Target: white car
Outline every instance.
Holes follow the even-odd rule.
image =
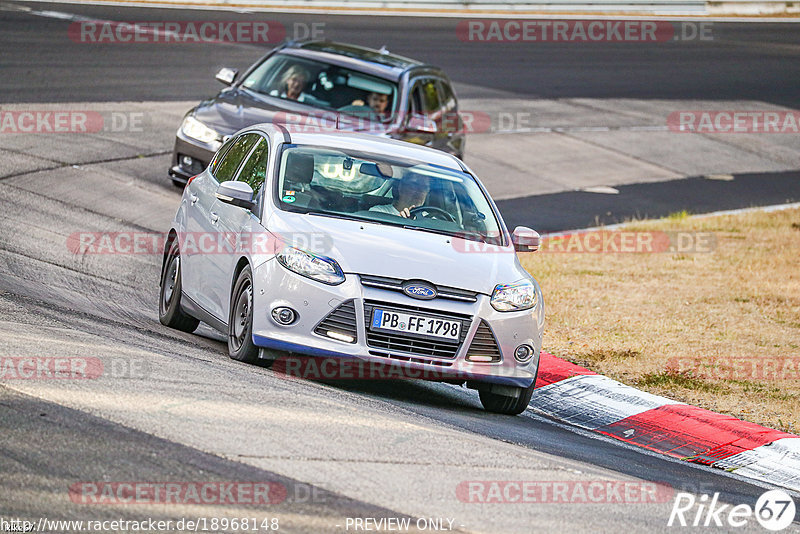
[[[529,403],[537,375],[544,323],[544,303],[538,282],[520,266],[516,251],[536,251],[540,236],[530,228],[518,227],[510,234],[482,184],[462,161],[447,153],[399,141],[352,133],[293,133],[278,125],[260,124],[238,132],[220,148],[205,171],[189,180],[166,242],[161,279],[160,318],[163,324],[191,333],[201,320],[228,335],[229,356],[240,361],[273,360],[287,353],[329,358],[348,358],[388,364],[403,370],[477,388],[484,407],[491,412],[520,414]]]

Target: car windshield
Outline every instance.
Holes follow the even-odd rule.
[[[301,145],[289,145],[282,151],[279,178],[276,184],[276,199],[281,209],[356,219],[461,237],[494,244],[502,244],[502,238],[497,219],[485,195],[472,176],[463,172],[419,161],[339,149]]]
[[[292,56],[285,54],[277,54],[267,59],[252,71],[242,83],[243,87],[254,92],[305,104],[326,110],[334,110],[344,114],[365,118],[375,122],[383,122],[390,121],[397,104],[397,84],[391,81],[327,63]]]

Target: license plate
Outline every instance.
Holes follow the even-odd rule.
[[[450,340],[457,341],[460,335],[461,322],[443,319],[378,309],[374,309],[370,328],[375,329],[416,334]]]

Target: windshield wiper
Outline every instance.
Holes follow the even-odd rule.
[[[487,244],[495,244],[488,242],[489,237],[479,234],[462,234],[423,227],[408,225],[404,225],[403,228],[420,231],[433,233],[472,241],[476,241]]]
[[[410,225],[403,225],[403,228],[413,230],[426,232],[453,237],[461,237],[456,234],[447,231],[416,226]]]
[[[313,210],[301,212],[309,215],[315,215],[324,217],[340,219],[347,220],[357,220],[356,218],[328,212]]]

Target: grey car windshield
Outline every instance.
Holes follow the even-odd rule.
[[[335,110],[345,114],[368,118],[372,121],[387,121],[391,119],[397,104],[397,84],[391,81],[335,65],[284,54],[278,54],[268,58],[247,75],[242,84],[244,88],[258,93],[301,103],[327,110]]]
[[[497,244],[503,243],[497,219],[485,195],[472,176],[463,172],[419,161],[338,149],[298,145],[290,145],[282,151],[276,194],[276,199],[281,209],[350,218],[429,231]]]

